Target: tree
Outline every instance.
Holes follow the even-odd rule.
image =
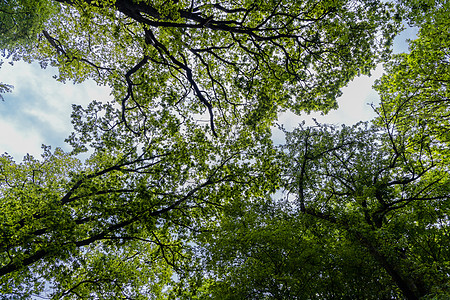
[[[423,22],[416,40],[410,42],[410,53],[395,55],[391,61],[385,66],[387,73],[376,83],[375,87],[382,99],[382,104],[378,111],[380,115],[379,123],[385,123],[394,128],[407,140],[421,139],[425,134],[430,147],[442,153],[441,159],[445,159],[450,139],[449,128],[450,80],[450,56],[449,52],[450,46],[450,37],[449,33],[450,23],[447,17],[450,10],[450,4],[446,3],[432,11],[434,12],[421,18]]]
[[[109,85],[115,98],[122,106],[124,120],[131,131],[139,132],[140,126],[128,124],[125,112],[142,115],[146,108],[157,109],[162,106],[170,107],[179,115],[207,114],[212,134],[218,136],[220,130],[228,131],[230,127],[245,124],[255,129],[270,125],[280,110],[305,111],[326,111],[337,107],[335,99],[340,95],[340,89],[357,75],[369,73],[380,59],[385,58],[398,24],[389,17],[393,5],[376,1],[330,1],[247,1],[228,3],[177,1],[69,1],[59,1],[62,8],[44,23],[44,29],[32,51],[22,55],[27,59],[37,59],[44,66],[50,64],[60,68],[59,80],[71,79],[78,82],[90,77],[100,84]]]
[[[43,24],[50,15],[56,13],[56,7],[54,3],[47,1],[25,0],[13,1],[2,1],[0,4],[0,42],[2,46],[2,54],[5,55],[5,50],[10,52],[14,50],[14,48],[20,48],[33,41],[35,38],[43,28]]]
[[[422,297],[447,297],[450,292],[448,284],[450,273],[449,230],[449,179],[447,163],[434,158],[435,153],[424,145],[420,153],[409,153],[401,136],[391,135],[388,129],[364,124],[339,128],[319,124],[314,127],[301,127],[288,134],[279,162],[288,196],[283,200],[276,200],[279,196],[248,202],[238,200],[225,211],[220,224],[203,235],[204,261],[203,279],[190,284],[198,284],[204,298],[233,299],[236,294],[238,299],[369,299],[418,299]]]
[[[76,106],[73,117],[76,133],[69,139],[77,153],[90,144],[93,152],[84,165],[70,153],[65,153],[58,149],[52,152],[46,147],[42,161],[29,156],[19,165],[6,155],[1,156],[0,168],[1,215],[0,238],[0,284],[2,296],[14,299],[40,293],[58,299],[74,299],[89,297],[102,299],[139,297],[144,298],[163,297],[163,289],[170,286],[174,272],[182,272],[184,263],[192,255],[191,232],[201,230],[201,225],[214,215],[214,211],[237,193],[249,195],[266,176],[257,173],[254,163],[242,161],[257,157],[270,157],[263,144],[254,145],[251,138],[238,137],[234,140],[213,143],[207,140],[203,131],[185,122],[188,131],[181,136],[173,127],[173,119],[168,115],[161,115],[148,123],[149,129],[139,138],[127,130],[121,119],[121,112],[110,104],[93,103],[86,109]],[[46,286],[52,287],[52,291],[45,291]],[[107,111],[100,117],[102,109]],[[251,179],[255,175],[262,179]]]
[[[255,200],[239,207],[230,207],[212,233],[204,235],[205,268],[199,281],[191,283],[203,298],[233,299],[234,294],[247,299],[329,299],[366,299],[370,297],[377,299],[447,299],[450,293],[449,236],[448,112],[448,65],[449,41],[448,4],[440,1],[434,5],[417,7],[417,3],[427,1],[403,1],[409,10],[408,16],[414,23],[422,25],[417,39],[410,43],[410,54],[395,55],[386,67],[387,73],[377,82],[376,87],[381,97],[381,105],[377,110],[379,117],[369,126],[365,124],[341,128],[318,124],[309,128],[302,126],[287,135],[287,141],[278,160],[280,167],[284,168],[284,185],[288,196],[282,201],[278,195],[266,195],[271,200]]]
[[[4,82],[0,82],[0,100],[4,100],[3,94],[2,96],[1,93],[10,92],[11,92],[13,87],[11,85],[3,83]]]
[[[441,277],[435,266],[448,264],[448,255],[442,243],[447,239],[446,218],[448,208],[447,201],[449,195],[447,165],[432,158],[432,153],[424,144],[419,153],[408,153],[405,149],[403,140],[389,134],[380,135],[375,132],[357,130],[353,133],[346,128],[334,135],[321,128],[317,131],[310,129],[298,132],[288,145],[291,150],[291,156],[294,161],[289,189],[296,194],[301,211],[323,221],[337,225],[348,234],[353,241],[365,247],[370,254],[386,271],[407,299],[416,299],[431,292],[433,287],[445,284],[448,276],[448,268]]]
[[[375,260],[368,257],[365,250],[348,239],[338,226],[318,222],[315,218],[299,213],[294,204],[278,200],[275,204],[273,199],[268,197],[241,204],[237,201],[225,209],[219,226],[214,227],[203,235],[204,248],[202,253],[203,263],[198,275],[190,277],[197,279],[179,289],[187,293],[194,290],[199,299],[369,299],[392,298],[395,286]],[[191,292],[185,299],[193,299]]]
[[[15,59],[38,60],[44,68],[48,64],[59,67],[57,79],[79,82],[89,78],[111,87],[117,106],[93,102],[86,110],[75,105],[73,119],[75,131],[68,139],[74,150],[70,153],[45,151],[42,161],[29,157],[19,165],[6,155],[1,158],[1,188],[2,220],[0,228],[0,283],[4,297],[27,297],[52,285],[51,298],[142,298],[230,296],[261,297],[343,297],[349,292],[360,298],[371,289],[376,297],[401,294],[408,298],[445,291],[448,274],[448,252],[439,242],[446,239],[448,180],[445,163],[437,161],[423,134],[413,141],[413,148],[390,127],[334,129],[326,126],[296,129],[278,158],[270,140],[270,127],[280,111],[325,111],[334,108],[341,88],[357,75],[369,73],[378,61],[386,58],[399,21],[391,18],[393,5],[376,1],[247,1],[228,3],[173,1],[70,1],[38,2],[47,7],[56,7],[44,21],[40,14],[33,28],[43,28],[22,45],[10,47]],[[268,197],[282,185],[297,197],[291,213]],[[93,153],[84,165],[74,156],[89,149]],[[361,289],[361,278],[370,283]],[[287,236],[294,230],[296,241]],[[272,229],[282,233],[272,237]],[[279,169],[285,175],[280,182]],[[206,257],[204,250],[212,249]]]

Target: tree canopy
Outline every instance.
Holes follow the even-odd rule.
[[[215,2],[205,1],[31,1],[1,2],[0,23],[8,25],[0,33],[4,54],[12,60],[38,61],[44,68],[50,65],[60,69],[56,80],[80,82],[89,79],[110,87],[115,103],[92,102],[88,107],[73,105],[73,133],[65,140],[73,147],[70,153],[44,146],[41,160],[28,155],[20,164],[4,153],[0,158],[0,291],[6,299],[26,299],[36,295],[53,299],[442,299],[450,295],[449,205],[448,138],[448,5],[440,2],[419,5],[417,1],[400,1],[398,5],[376,0],[244,1]],[[375,85],[382,99],[373,122],[341,127],[323,124],[286,131],[286,145],[274,146],[270,132],[280,112],[326,112],[337,107],[336,101],[341,89],[356,76],[369,73],[380,62],[386,62],[386,73]],[[415,24],[422,23],[418,38],[410,43],[411,53],[390,56],[390,46],[403,18]],[[0,93],[11,88],[1,83]],[[87,151],[87,160],[77,156]]]
[[[124,111],[123,120],[131,131],[140,132],[142,125],[128,124],[125,111],[135,115],[148,114],[146,110],[167,107],[184,117],[196,114],[207,115],[212,134],[218,135],[220,130],[228,131],[230,127],[244,124],[257,127],[270,125],[279,111],[288,109],[298,113],[302,111],[327,111],[337,107],[336,100],[342,87],[357,75],[369,73],[378,61],[386,56],[398,24],[389,17],[393,9],[391,5],[375,1],[323,1],[247,1],[226,3],[179,1],[60,1],[60,9],[43,23],[44,30],[38,34],[33,50],[18,55],[39,60],[43,66],[50,64],[58,67],[60,71],[59,80],[73,80],[78,83],[90,77],[100,84],[107,84]]]
[[[435,150],[445,151],[448,147],[449,137],[449,116],[448,111],[450,95],[450,89],[449,85],[450,79],[449,74],[450,68],[449,64],[450,58],[448,50],[450,46],[449,20],[445,17],[450,9],[447,3],[443,8],[433,12],[424,19],[416,40],[410,42],[410,53],[395,55],[386,66],[387,74],[381,78],[375,86],[377,91],[383,99],[382,104],[378,111],[383,117],[383,122],[393,124],[407,138],[413,139],[419,136],[427,136],[430,140],[430,145]]]
[[[435,299],[448,297],[449,257],[449,183],[448,164],[428,148],[426,137],[417,141],[422,153],[413,152],[406,147],[401,135],[392,135],[389,128],[359,124],[352,127],[338,127],[318,124],[314,127],[301,127],[287,134],[287,142],[279,160],[285,197],[277,197],[231,207],[212,234],[207,233],[204,249],[205,269],[212,271],[212,275],[206,272],[202,275],[208,279],[201,283],[209,286],[208,292],[215,298],[232,299],[354,299],[418,299],[426,296]]]

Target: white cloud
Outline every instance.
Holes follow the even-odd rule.
[[[0,146],[1,154],[6,152],[10,155],[13,156],[16,161],[21,161],[27,153],[36,157],[40,157],[41,152],[41,146],[43,138],[36,130],[30,130],[25,132],[19,129],[12,124],[4,120],[0,120]]]
[[[297,116],[291,113],[285,113],[280,115],[279,119],[280,123],[284,124],[288,130],[295,127],[304,120],[308,124],[313,125],[314,123],[312,119],[315,118],[320,123],[341,124],[345,124],[349,125],[354,124],[360,121],[367,121],[372,119],[375,115],[375,114],[370,104],[376,104],[379,102],[379,98],[375,91],[372,88],[374,81],[382,75],[383,69],[380,64],[372,73],[372,76],[361,76],[355,79],[346,87],[342,89],[343,95],[338,98],[338,102],[339,108],[324,115],[319,112]]]
[[[69,82],[65,84],[56,81],[52,76],[57,73],[57,69],[51,68],[43,70],[36,64],[28,64],[21,61],[11,66],[5,63],[0,70],[0,81],[14,85],[14,89],[12,93],[4,95],[5,101],[0,103],[0,124],[2,132],[0,136],[0,153],[7,152],[17,160],[21,160],[26,153],[36,155],[41,153],[40,149],[42,144],[65,148],[64,139],[73,131],[70,117],[72,104],[78,104],[85,105],[95,99],[104,102],[111,100],[108,88],[97,86],[94,82],[90,81],[75,85]]]
[[[339,107],[337,110],[330,111],[328,114],[324,115],[319,112],[309,114],[297,115],[290,113],[286,113],[280,114],[278,123],[284,125],[285,129],[290,131],[297,127],[303,120],[308,125],[315,125],[314,119],[323,124],[341,124],[352,125],[362,121],[371,121],[376,115],[371,106],[371,103],[375,105],[379,103],[379,97],[372,87],[374,83],[384,72],[381,64],[373,71],[371,76],[361,76],[355,79],[346,87],[342,89],[343,95],[337,99]],[[275,143],[280,144],[284,144],[284,135],[279,129],[273,129],[273,138]]]

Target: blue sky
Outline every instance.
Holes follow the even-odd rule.
[[[36,64],[29,64],[22,62],[17,62],[12,66],[5,62],[0,70],[0,82],[14,85],[13,92],[4,95],[5,101],[0,102],[0,154],[7,152],[18,162],[28,153],[36,157],[40,157],[42,143],[53,147],[61,147],[66,150],[71,150],[63,141],[72,132],[72,126],[70,122],[71,104],[78,104],[85,105],[95,99],[104,102],[111,100],[108,88],[97,86],[94,82],[90,81],[75,85],[69,82],[65,84],[56,81],[52,76],[56,74],[57,70],[52,68],[42,69]],[[279,122],[285,125],[290,130],[303,120],[310,124],[312,118],[316,118],[320,123],[346,124],[350,125],[362,120],[366,121],[372,119],[375,115],[369,104],[379,102],[378,97],[371,87],[375,79],[382,75],[383,67],[379,66],[370,77],[364,76],[357,78],[343,89],[343,96],[339,98],[339,109],[324,116],[317,114],[298,116],[291,114],[284,114],[280,116]],[[394,53],[407,52],[406,38],[414,38],[417,31],[409,27],[394,41]],[[275,131],[274,138],[281,143],[282,137]]]

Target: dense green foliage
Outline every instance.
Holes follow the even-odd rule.
[[[2,190],[1,281],[3,293],[18,293],[25,297],[29,289],[35,292],[43,288],[45,280],[55,284],[54,298],[95,295],[105,300],[122,294],[127,297],[150,296],[156,294],[169,282],[174,271],[180,269],[184,259],[190,256],[189,235],[215,214],[215,210],[229,198],[252,193],[264,181],[273,181],[258,173],[256,163],[242,161],[266,155],[265,144],[255,145],[251,138],[236,137],[223,142],[207,140],[203,131],[187,123],[183,137],[172,131],[169,119],[160,118],[154,121],[163,127],[155,126],[140,138],[129,133],[120,118],[121,113],[110,105],[102,105],[94,102],[87,110],[75,106],[74,115],[75,128],[83,135],[73,135],[70,140],[76,148],[79,142],[90,143],[94,153],[83,164],[71,154],[46,149],[41,162],[29,156],[20,164],[15,164],[9,156],[2,156]],[[101,118],[98,113],[103,107],[107,113]],[[36,279],[36,287],[30,284]]]
[[[410,54],[396,54],[386,66],[387,74],[380,79],[375,87],[383,100],[381,106],[378,110],[381,115],[379,122],[395,125],[396,129],[406,138],[413,140],[425,136],[429,139],[430,146],[435,151],[443,151],[444,159],[450,142],[450,117],[449,113],[450,93],[450,31],[450,21],[448,17],[450,10],[450,4],[445,4],[442,8],[430,14],[424,19],[416,40],[410,42]]]
[[[448,162],[449,40],[448,4],[437,2],[400,1],[400,6],[373,0],[241,1],[232,2],[62,0],[1,2],[0,21],[9,26],[0,33],[5,52],[14,59],[36,60],[44,67],[51,65],[59,68],[58,80],[80,82],[89,78],[110,87],[116,103],[104,104],[93,101],[86,109],[74,104],[72,118],[74,131],[66,141],[74,148],[70,153],[45,147],[41,160],[28,156],[19,164],[6,154],[0,157],[0,292],[5,299],[29,299],[33,294],[54,299],[394,299],[444,299],[450,295],[449,174]],[[396,55],[386,64],[386,74],[375,84],[383,102],[377,110],[379,117],[371,123],[340,127],[318,124],[286,132],[286,144],[278,148],[271,141],[271,127],[281,111],[328,111],[334,108],[341,88],[359,74],[368,74],[378,62],[389,60],[389,48],[402,18],[421,26],[417,40],[411,42],[411,53]],[[89,157],[83,162],[76,155],[88,151]],[[11,88],[2,82],[0,93]]]
[[[449,295],[450,255],[448,244],[450,240],[448,226],[450,186],[447,162],[438,160],[427,148],[427,138],[417,141],[424,152],[420,154],[407,151],[401,136],[389,136],[389,128],[361,126],[336,128],[331,126],[301,127],[289,133],[284,156],[281,160],[286,197],[275,202],[249,203],[231,211],[206,242],[207,266],[214,271],[212,279],[217,278],[212,290],[226,299],[258,299],[340,299],[344,298],[361,299],[400,298],[417,299],[426,295]]]
[[[50,15],[56,13],[56,6],[51,2],[47,1],[25,0],[13,1],[2,1],[0,4],[0,42],[3,51],[12,52],[16,47],[24,46],[34,40],[42,29],[45,21]]]
[[[385,58],[398,26],[397,22],[391,19],[392,5],[370,0],[276,1],[240,1],[220,4],[207,1],[196,3],[189,1],[69,1],[60,1],[61,9],[45,22],[44,28],[31,51],[20,54],[26,59],[37,59],[43,66],[54,65],[60,69],[59,81],[71,80],[78,82],[91,78],[100,84],[110,85],[114,96],[128,114],[124,114],[123,120],[131,131],[139,132],[143,125],[128,121],[126,115],[145,115],[152,111],[167,108],[176,115],[189,116],[200,114],[209,119],[210,131],[215,135],[225,134],[233,126],[247,125],[256,129],[270,125],[280,110],[288,109],[298,113],[302,111],[327,111],[337,107],[336,100],[342,87],[358,74],[368,74],[381,58]]]

